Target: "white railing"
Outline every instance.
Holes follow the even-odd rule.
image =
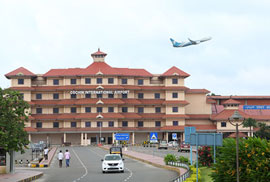
[[[182,167],[187,169],[187,171],[183,174],[179,176],[173,180],[169,181],[172,182],[181,182],[185,181],[189,176],[190,178],[190,169],[188,165],[184,163],[176,162],[168,162],[168,165],[178,167]]]

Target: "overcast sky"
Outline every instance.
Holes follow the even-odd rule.
[[[113,67],[144,68],[150,72],[156,74],[164,72],[172,66],[176,66],[191,75],[185,82],[186,86],[193,88],[205,88],[216,94],[227,95],[270,95],[270,51],[269,47],[270,41],[270,0],[228,0],[224,1],[208,0],[201,1],[195,0],[137,0],[133,1],[123,0],[80,0],[26,1],[0,0],[0,87],[10,87],[10,82],[3,75],[22,66],[35,73],[42,74],[53,68],[63,68],[86,67],[92,63],[91,53],[96,52],[98,48],[107,53],[106,62]],[[189,38],[196,40],[210,35],[213,40],[197,45],[184,48],[173,48],[169,40],[170,36],[178,41],[185,41]]]

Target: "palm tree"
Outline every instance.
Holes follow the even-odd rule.
[[[243,127],[249,127],[250,129],[250,137],[251,135],[251,127],[257,127],[257,123],[255,119],[251,118],[247,118],[249,119],[244,120],[243,125]]]

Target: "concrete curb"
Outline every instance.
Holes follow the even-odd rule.
[[[26,178],[22,180],[17,181],[19,182],[29,182],[37,179],[41,177],[42,175],[43,177],[43,173],[30,177]]]
[[[126,154],[123,153],[123,155],[133,159],[138,160],[145,163],[161,168],[162,168],[173,171],[177,172],[180,176],[181,175],[180,172],[179,168],[169,166],[157,164],[143,159],[139,158]],[[105,150],[110,150],[106,148],[104,148],[106,147],[98,146],[101,148]]]
[[[52,147],[54,148],[50,150],[54,150],[52,155],[53,157],[52,156],[51,160],[49,160],[48,164],[43,164],[43,160],[38,164],[31,164],[31,166],[29,167],[34,168],[40,168],[49,167],[53,158],[57,150],[57,147]]]

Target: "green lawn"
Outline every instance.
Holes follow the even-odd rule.
[[[201,172],[202,182],[213,182],[210,176],[208,176],[212,173],[212,169],[210,168],[204,167],[200,167]]]

